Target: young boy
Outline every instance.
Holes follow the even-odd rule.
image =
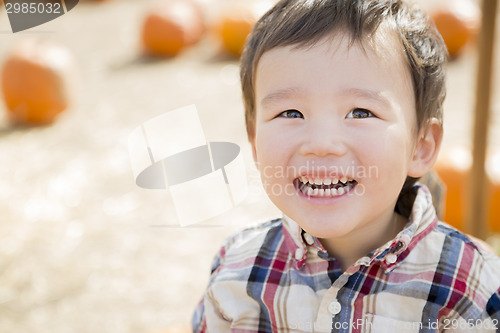
[[[436,158],[442,138],[442,104],[445,94],[445,74],[446,50],[439,35],[422,12],[400,0],[282,0],[260,19],[253,30],[242,57],[241,74],[248,135],[266,193],[283,213],[283,217],[248,229],[228,239],[215,259],[209,286],[193,318],[193,330],[197,332],[372,332],[500,331],[500,258],[482,250],[470,238],[438,220],[428,188],[415,182],[430,169]]]

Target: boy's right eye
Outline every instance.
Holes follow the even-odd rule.
[[[304,118],[301,112],[297,110],[293,110],[286,110],[277,115],[276,118],[280,117],[287,118]]]

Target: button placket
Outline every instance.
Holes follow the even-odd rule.
[[[328,311],[334,316],[341,312],[341,308],[342,308],[340,303],[335,299],[335,300],[331,302],[328,306]]]
[[[338,298],[338,293],[347,283],[350,277],[357,272],[358,272],[361,266],[369,266],[372,258],[366,257],[362,257],[357,261],[355,265],[349,267],[333,284],[323,297],[321,301],[317,317],[314,326],[320,328],[325,328],[325,330],[319,328],[316,332],[330,332],[329,327],[331,327],[331,320],[342,311],[342,305]]]
[[[329,323],[331,322],[332,316],[334,317],[340,313],[342,309],[342,304],[337,300],[337,295],[340,289],[344,287],[352,273],[344,273],[334,282],[332,286],[323,297],[320,306],[316,320],[315,327],[328,327]]]

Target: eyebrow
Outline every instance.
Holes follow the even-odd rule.
[[[290,88],[286,88],[274,91],[265,96],[260,102],[262,106],[270,104],[277,101],[289,98],[292,96],[296,96],[301,94],[301,93],[300,89],[292,87]]]
[[[353,95],[377,101],[378,102],[387,106],[391,104],[389,100],[380,91],[376,91],[368,89],[350,88],[343,91],[342,94],[349,95]]]
[[[340,96],[351,95],[373,100],[386,106],[388,106],[392,103],[381,93],[383,92],[367,89],[353,88],[349,88],[344,90],[340,94]],[[288,88],[280,89],[270,93],[263,98],[260,103],[263,106],[270,104],[277,101],[289,98],[292,96],[300,96],[302,93],[300,89],[293,87]]]

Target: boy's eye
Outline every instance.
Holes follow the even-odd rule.
[[[301,112],[297,110],[286,110],[277,115],[277,117],[290,118],[304,118]]]
[[[356,108],[347,114],[346,118],[354,118],[358,119],[374,117],[376,116],[370,111],[365,109],[360,108]]]

